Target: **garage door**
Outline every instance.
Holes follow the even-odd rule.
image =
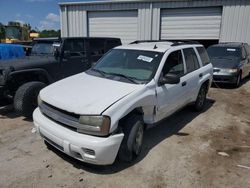
[[[118,37],[122,39],[122,43],[128,43],[133,41],[137,39],[137,11],[105,11],[103,12],[89,12],[88,15],[88,19],[89,29],[88,27],[89,36],[94,37]]]
[[[161,9],[161,39],[219,39],[222,10],[221,7],[210,7],[208,8],[194,8],[172,9]]]

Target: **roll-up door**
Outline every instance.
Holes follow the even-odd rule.
[[[138,28],[137,19],[138,16],[137,11],[133,10],[131,11],[111,11],[89,12],[88,15],[88,28],[89,36],[92,37],[116,37],[121,38],[123,44],[124,43],[128,43],[133,41],[137,39],[137,32]]]
[[[161,9],[161,39],[219,39],[222,13],[222,7],[207,7],[205,8],[189,8],[167,9]]]

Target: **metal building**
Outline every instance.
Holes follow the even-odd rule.
[[[84,2],[76,2],[60,3],[61,31],[62,37],[85,36],[98,36],[117,37],[121,38],[123,43],[128,43],[135,40],[166,39],[172,40],[177,39],[191,39],[193,40],[223,42],[227,41],[250,42],[250,0],[146,0],[142,1],[136,0],[114,0],[112,1]]]

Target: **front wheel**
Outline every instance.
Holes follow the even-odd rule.
[[[239,75],[238,74],[237,79],[234,85],[236,88],[240,87],[242,79],[242,74],[240,72]]]
[[[143,144],[144,128],[144,126],[143,121],[141,117],[137,115],[132,115],[128,117],[122,126],[122,129],[124,133],[124,138],[121,144],[120,149],[118,155],[120,161],[125,162],[130,162],[141,153],[142,148]]]
[[[202,85],[199,92],[196,100],[194,106],[195,111],[202,111],[204,109],[206,101],[207,89],[208,88],[204,85]]]
[[[33,112],[37,106],[37,97],[41,89],[45,87],[47,85],[41,82],[28,82],[19,87],[14,97],[14,107],[15,109],[19,114],[25,116],[23,117],[31,118]]]

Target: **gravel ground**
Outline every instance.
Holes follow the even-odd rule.
[[[163,122],[158,126],[147,131],[144,140],[145,146],[140,157],[132,164],[123,164],[116,162],[110,166],[98,167],[79,162],[54,149],[48,149],[39,136],[31,132],[33,127],[32,122],[17,116],[10,107],[0,109],[0,187],[89,187],[105,187],[109,188],[128,187],[146,188],[149,187],[205,187],[250,187],[250,169],[244,167],[250,167],[250,83],[249,78],[240,88],[236,89],[223,87],[223,89],[215,88],[211,88],[208,97],[209,99],[204,113],[198,113],[194,112],[188,107],[177,113]],[[224,152],[221,156],[218,152]],[[229,156],[222,156],[226,153]],[[236,165],[244,165],[240,167]]]

